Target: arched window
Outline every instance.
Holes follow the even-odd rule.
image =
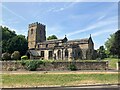
[[[58,59],[61,59],[61,51],[59,49],[57,53],[58,55]]]
[[[33,34],[33,29],[31,29],[31,34]]]
[[[68,51],[69,50],[65,49],[65,57],[68,58]]]

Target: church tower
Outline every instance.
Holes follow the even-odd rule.
[[[28,31],[28,47],[29,49],[36,48],[36,44],[39,42],[47,41],[46,40],[46,36],[45,25],[41,24],[37,22],[35,23],[29,24]]]

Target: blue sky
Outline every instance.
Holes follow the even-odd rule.
[[[95,48],[96,50],[99,46],[104,45],[105,42],[109,36],[111,34],[117,31],[118,25],[118,3],[116,2],[20,2],[12,2],[8,3],[8,2],[5,3],[6,2],[2,3],[2,25],[6,26],[15,31],[16,31],[17,34],[22,34],[26,36],[27,36],[28,28],[28,24],[35,22],[39,22],[46,25],[46,28],[47,36],[54,34],[59,38],[64,38],[64,37],[66,34],[69,40],[74,39],[88,38],[90,35],[91,33],[94,42],[95,44]]]

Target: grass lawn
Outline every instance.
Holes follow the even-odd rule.
[[[28,87],[43,86],[53,85],[64,86],[71,86],[71,85],[73,86],[85,84],[117,84],[118,82],[118,74],[116,73],[112,74],[108,73],[110,74],[1,74],[3,75],[2,78],[3,87]]]
[[[104,61],[107,60],[109,61],[109,68],[112,69],[116,69],[116,64],[118,61],[118,59],[112,58],[108,58],[104,59]]]

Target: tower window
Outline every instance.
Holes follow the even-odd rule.
[[[33,34],[33,29],[31,29],[31,34]]]
[[[46,44],[46,49],[48,46],[48,44]]]

